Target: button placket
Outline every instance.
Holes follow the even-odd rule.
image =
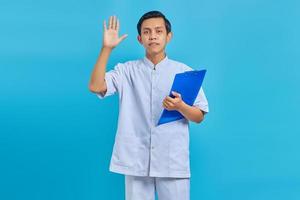
[[[155,103],[157,103],[155,99],[156,99],[157,93],[157,70],[152,70],[152,86],[151,91],[152,89],[151,96],[152,94],[151,98],[151,102],[152,106],[151,104],[152,109],[151,116],[152,123],[155,125]]]

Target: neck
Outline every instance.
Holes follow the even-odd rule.
[[[155,54],[156,55],[151,55],[147,53],[146,52],[146,57],[155,65],[157,64],[165,58],[166,56],[165,52],[161,52],[163,53]]]

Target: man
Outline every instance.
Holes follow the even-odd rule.
[[[193,70],[186,65],[168,58],[165,51],[166,46],[172,38],[171,25],[168,19],[160,11],[150,11],[142,16],[137,25],[139,42],[145,49],[145,58],[117,64],[113,70],[106,72],[106,65],[112,50],[125,39],[127,35],[119,36],[119,20],[114,16],[110,16],[108,28],[104,20],[104,27],[103,46],[91,76],[89,89],[101,99],[118,92],[120,104],[118,126],[110,166],[110,171],[125,174],[125,182],[126,200],[154,200],[156,191],[160,200],[190,200],[190,173],[189,150],[189,121],[200,123],[204,118],[204,114],[208,112],[208,104],[202,87],[192,107],[186,104],[179,93],[173,91],[174,98],[168,96],[175,74]],[[176,110],[186,118],[157,126],[159,118],[164,108],[168,110]]]

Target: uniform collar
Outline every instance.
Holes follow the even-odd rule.
[[[148,66],[152,69],[154,69],[155,66],[156,70],[158,66],[162,65],[168,61],[168,56],[166,55],[163,60],[162,60],[158,63],[155,65],[152,63],[153,62],[146,57],[148,56],[145,56],[143,60],[147,66]]]

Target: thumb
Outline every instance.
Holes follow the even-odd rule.
[[[128,35],[129,34],[125,34],[123,35],[119,38],[119,42],[122,42]]]
[[[172,93],[175,97],[179,97],[180,99],[181,96],[182,95],[174,91],[172,91]]]

